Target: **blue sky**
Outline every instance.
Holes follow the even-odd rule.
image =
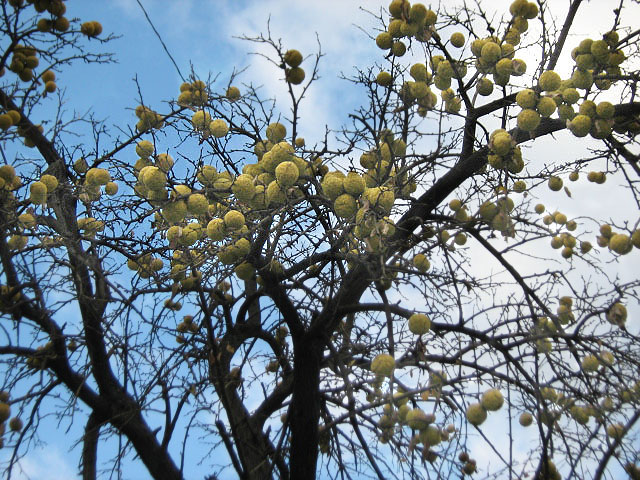
[[[375,14],[386,1],[359,2],[343,0],[289,2],[283,1],[141,0],[155,26],[183,74],[188,76],[191,66],[202,77],[219,75],[214,87],[222,91],[233,69],[246,70],[236,83],[242,90],[242,84],[251,82],[262,87],[265,97],[276,97],[283,115],[288,115],[285,86],[278,69],[252,53],[265,51],[262,46],[235,38],[244,34],[254,36],[266,31],[268,18],[273,38],[281,38],[285,48],[298,48],[305,56],[317,53],[319,41],[326,56],[320,61],[321,77],[309,94],[301,112],[301,134],[310,144],[323,138],[325,125],[337,128],[346,121],[346,114],[363,101],[362,93],[347,82],[337,79],[341,73],[351,74],[354,66],[365,67],[380,59],[380,54],[366,34],[375,36],[378,25],[373,17],[360,7],[362,3]],[[117,65],[77,65],[58,76],[58,86],[66,91],[68,112],[93,112],[97,118],[104,118],[115,135],[115,126],[125,128],[136,123],[132,109],[137,105],[138,87],[132,79],[137,78],[146,104],[163,111],[163,101],[177,97],[181,79],[135,0],[86,1],[68,2],[69,16],[101,21],[105,34],[111,33],[121,37],[104,46],[89,40],[90,45],[116,54]],[[72,445],[55,432],[56,419],[50,418],[46,424],[51,431],[52,444],[29,455],[21,464],[26,475],[15,478],[33,478],[66,479],[75,477],[79,450],[68,453]],[[580,209],[599,208],[601,202],[577,185],[575,193],[581,200]],[[558,154],[556,145],[550,140],[537,147],[540,156]],[[136,461],[124,478],[148,478]],[[607,10],[605,3],[590,2],[590,13],[595,17]],[[620,274],[629,275],[640,266],[636,258],[629,265],[620,265]],[[586,17],[581,17],[576,32],[580,34],[592,33]],[[191,464],[186,478],[201,478],[203,469]],[[78,423],[66,438],[79,438],[81,427]],[[523,262],[523,268],[535,267],[535,261]],[[582,38],[577,34],[571,41],[576,43]],[[573,150],[559,153],[574,156]],[[559,202],[556,195],[549,202]],[[219,462],[227,462],[225,454]],[[500,6],[511,2],[501,1]]]

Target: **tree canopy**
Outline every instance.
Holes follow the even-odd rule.
[[[248,32],[244,39],[270,67],[260,74],[279,80],[287,95],[276,102],[236,70],[203,77],[193,71],[161,104],[146,103],[144,82],[130,109],[115,119],[66,111],[75,93],[59,91],[77,64],[111,64],[118,56],[103,52],[117,36],[117,26],[74,17],[74,3],[57,0],[1,0],[0,78],[0,430],[4,473],[10,478],[33,449],[52,440],[46,426],[52,416],[64,427],[82,479],[130,478],[131,465],[141,464],[150,478],[454,478],[640,478],[640,327],[638,322],[640,223],[640,103],[636,101],[639,77],[638,1],[620,0],[594,22],[588,39],[574,34],[576,16],[595,7],[592,3],[515,0],[504,8],[491,2],[442,2],[441,7],[397,0],[369,12],[358,32],[368,40],[376,61],[341,78],[362,93],[363,104],[323,132],[305,132],[302,108],[323,71],[322,37],[313,53],[282,42],[267,23],[265,33]]]

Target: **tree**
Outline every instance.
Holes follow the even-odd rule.
[[[85,480],[114,473],[127,479],[127,465],[141,461],[153,479],[182,479],[189,464],[203,461],[200,475],[215,478],[223,471],[205,457],[225,451],[233,474],[241,478],[446,477],[618,478],[623,467],[632,479],[640,476],[637,421],[640,415],[638,324],[626,319],[637,310],[639,279],[626,277],[617,267],[637,260],[640,104],[634,101],[638,82],[638,31],[625,26],[627,2],[621,0],[588,40],[571,41],[576,12],[591,6],[572,0],[564,14],[555,2],[517,0],[495,16],[484,3],[436,11],[400,0],[371,15],[378,30],[367,28],[380,60],[349,79],[367,94],[368,102],[313,146],[299,135],[299,107],[319,76],[321,53],[306,56],[268,34],[246,39],[270,50],[273,72],[287,87],[291,103],[279,111],[236,72],[224,82],[190,77],[170,103],[158,108],[138,99],[137,123],[113,139],[95,118],[65,119],[53,108],[56,79],[74,62],[110,62],[113,57],[91,49],[110,40],[97,21],[68,21],[62,0],[6,0],[2,4],[1,144],[5,164],[0,167],[1,358],[3,369],[0,405],[7,475],[43,437],[39,425],[51,414],[82,424],[80,469]],[[575,145],[573,138],[593,138],[591,153],[574,158],[535,158],[536,145],[551,137],[554,149]],[[596,214],[586,208],[588,196],[602,194],[609,210],[626,201],[623,212]],[[72,144],[83,120],[95,134],[94,146]],[[570,215],[538,203],[542,197],[569,210]],[[567,181],[574,182],[583,197],[572,200]],[[525,452],[517,443],[524,435],[532,441]]]

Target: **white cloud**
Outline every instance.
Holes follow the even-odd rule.
[[[14,468],[12,477],[16,480],[35,480],[39,479],[56,480],[68,480],[73,478],[77,478],[78,474],[75,464],[71,465],[72,460],[67,453],[62,451],[52,443],[45,447],[34,450],[30,452],[20,460]]]

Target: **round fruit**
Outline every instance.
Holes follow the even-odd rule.
[[[530,426],[533,422],[533,417],[530,413],[526,412],[525,412],[520,415],[519,420],[520,425],[524,427],[526,427]]]
[[[244,215],[240,212],[236,210],[231,210],[224,215],[224,223],[227,229],[234,231],[242,228],[245,224],[245,220]]]
[[[523,109],[519,114],[517,118],[517,124],[520,129],[527,131],[533,131],[537,128],[540,123],[540,117],[539,113],[532,109]]]
[[[555,176],[551,176],[548,181],[548,186],[550,190],[555,191],[559,191],[563,186],[563,182],[561,178]]]
[[[303,82],[305,77],[305,72],[302,68],[298,67],[292,67],[294,68],[287,69],[285,75],[286,81],[294,85],[297,85]]]
[[[378,375],[384,377],[390,377],[395,369],[395,360],[391,355],[387,354],[380,354],[375,357],[371,363],[371,370]]]
[[[456,32],[451,35],[450,40],[451,44],[455,47],[459,48],[465,45],[465,35],[460,32]]]
[[[481,400],[481,404],[482,408],[488,411],[496,411],[500,409],[504,403],[504,399],[502,393],[497,389],[489,389],[482,394]]]
[[[466,417],[469,423],[475,426],[479,426],[485,421],[487,417],[487,413],[480,403],[476,403],[469,405],[466,411]]]
[[[539,85],[543,91],[553,91],[557,90],[560,86],[562,81],[560,76],[552,70],[549,70],[542,73],[539,80]]]
[[[345,193],[338,196],[334,202],[334,210],[337,215],[342,218],[348,219],[353,217],[356,213],[358,209],[358,206],[354,197],[349,194]]]
[[[294,49],[289,49],[283,56],[285,63],[291,67],[298,67],[302,62],[303,58],[300,52]]]
[[[276,179],[280,186],[285,187],[289,187],[293,185],[298,180],[299,176],[299,170],[295,163],[291,161],[284,161],[278,165],[275,169],[275,175]]]
[[[409,318],[408,323],[409,329],[413,334],[418,335],[422,335],[427,333],[430,329],[431,323],[429,318],[426,314],[414,313]]]

